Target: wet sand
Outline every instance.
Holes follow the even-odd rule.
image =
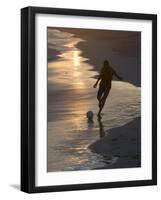
[[[141,85],[141,48],[141,32],[125,31],[100,30],[84,29],[75,29],[61,28],[60,30],[70,33],[74,34],[75,37],[79,37],[85,40],[80,42],[76,45],[82,52],[81,56],[88,58],[88,63],[93,66],[95,70],[99,72],[104,60],[107,59],[111,62],[110,63],[118,73],[120,73],[123,78],[124,76],[124,81],[128,82],[140,87]]]
[[[141,124],[140,118],[135,118],[134,120],[120,127],[110,129],[110,130],[106,131],[106,136],[95,142],[91,145],[88,147],[90,148],[92,152],[97,153],[101,155],[106,158],[107,165],[106,165],[105,169],[112,168],[124,168],[124,167],[128,168],[135,167],[141,167]]]
[[[134,123],[130,122],[135,118],[140,116],[140,87],[136,87],[132,80],[124,82],[116,81],[112,81],[112,88],[104,108],[103,111],[103,116],[101,120],[97,119],[98,106],[97,97],[96,99],[97,89],[92,88],[95,81],[94,77],[98,75],[95,65],[91,65],[91,58],[88,54],[89,52],[82,51],[78,46],[83,43],[88,44],[88,42],[74,35],[56,30],[49,31],[48,58],[48,149],[47,172],[78,170],[86,170],[121,167],[132,167],[139,166],[140,158],[140,152],[139,141],[140,129],[138,120]],[[94,113],[94,123],[91,124],[86,121],[86,112],[91,109]],[[133,150],[131,154],[126,154],[129,150],[133,144]],[[138,135],[136,139],[136,145],[132,143],[135,142],[135,128]],[[111,51],[110,47],[111,55],[115,56],[115,52]],[[110,131],[115,136],[108,136]],[[112,143],[108,138],[112,137]],[[93,42],[99,43],[99,41],[94,40]],[[100,45],[104,44],[100,40]],[[103,49],[101,45],[99,49]],[[85,56],[86,53],[90,57]],[[134,135],[134,139],[130,137]],[[113,145],[115,141],[117,145]],[[118,153],[122,151],[122,155]],[[126,149],[124,145],[126,142]],[[121,151],[118,150],[122,147]],[[137,159],[132,158],[137,157]]]

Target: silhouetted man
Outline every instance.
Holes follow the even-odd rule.
[[[108,61],[106,60],[105,60],[99,76],[96,82],[93,87],[96,88],[99,81],[100,81],[99,87],[97,95],[97,98],[99,102],[99,110],[98,115],[100,118],[100,114],[103,108],[107,97],[110,91],[111,87],[111,83],[113,75],[114,75],[120,80],[122,80],[122,76],[121,78],[110,65]]]

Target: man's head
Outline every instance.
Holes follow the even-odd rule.
[[[104,66],[108,66],[107,67],[109,66],[109,61],[107,60],[104,61]]]

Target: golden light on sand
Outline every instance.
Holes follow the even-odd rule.
[[[73,74],[75,78],[76,77],[79,77],[81,73],[80,72],[75,70]]]
[[[80,58],[79,53],[80,53],[78,50],[74,50],[73,53],[73,63],[75,67],[81,66],[80,65]]]
[[[84,82],[82,78],[82,74],[80,68],[81,63],[80,56],[80,51],[76,49],[72,51],[72,59],[74,71],[73,69],[73,75],[75,79],[75,86],[77,89],[81,88],[79,89],[83,89],[85,86]]]
[[[78,41],[74,39],[73,41],[68,43],[63,46],[68,47],[68,50],[66,49],[63,51],[61,53],[58,60],[50,63],[49,61],[48,66],[48,71],[52,71],[54,72],[49,74],[51,74],[50,77],[48,72],[48,81],[51,82],[60,83],[61,85],[63,84],[67,86],[71,87],[76,90],[82,89],[81,90],[81,91],[86,89],[87,85],[85,79],[85,77],[88,75],[83,72],[87,73],[84,67],[83,66],[83,61],[87,59],[85,59],[81,57],[81,52],[76,46],[76,45],[78,42]],[[57,76],[54,75],[56,74]]]
[[[85,91],[86,87],[85,83],[81,81],[77,81],[75,84],[75,89],[79,90],[80,93],[83,93],[81,92]]]

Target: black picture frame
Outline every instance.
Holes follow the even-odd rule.
[[[136,186],[157,185],[157,15],[151,14],[146,14],[130,13],[102,11],[88,10],[63,9],[57,8],[32,7],[21,8],[21,190],[28,193],[47,192],[52,192],[74,190],[96,189],[103,188],[129,187]],[[36,187],[35,184],[35,119],[35,62],[35,14],[56,14],[63,15],[82,16],[99,17],[118,18],[127,19],[152,20],[152,180],[127,181],[121,182],[93,183],[89,184],[66,185],[56,186],[48,186]]]

